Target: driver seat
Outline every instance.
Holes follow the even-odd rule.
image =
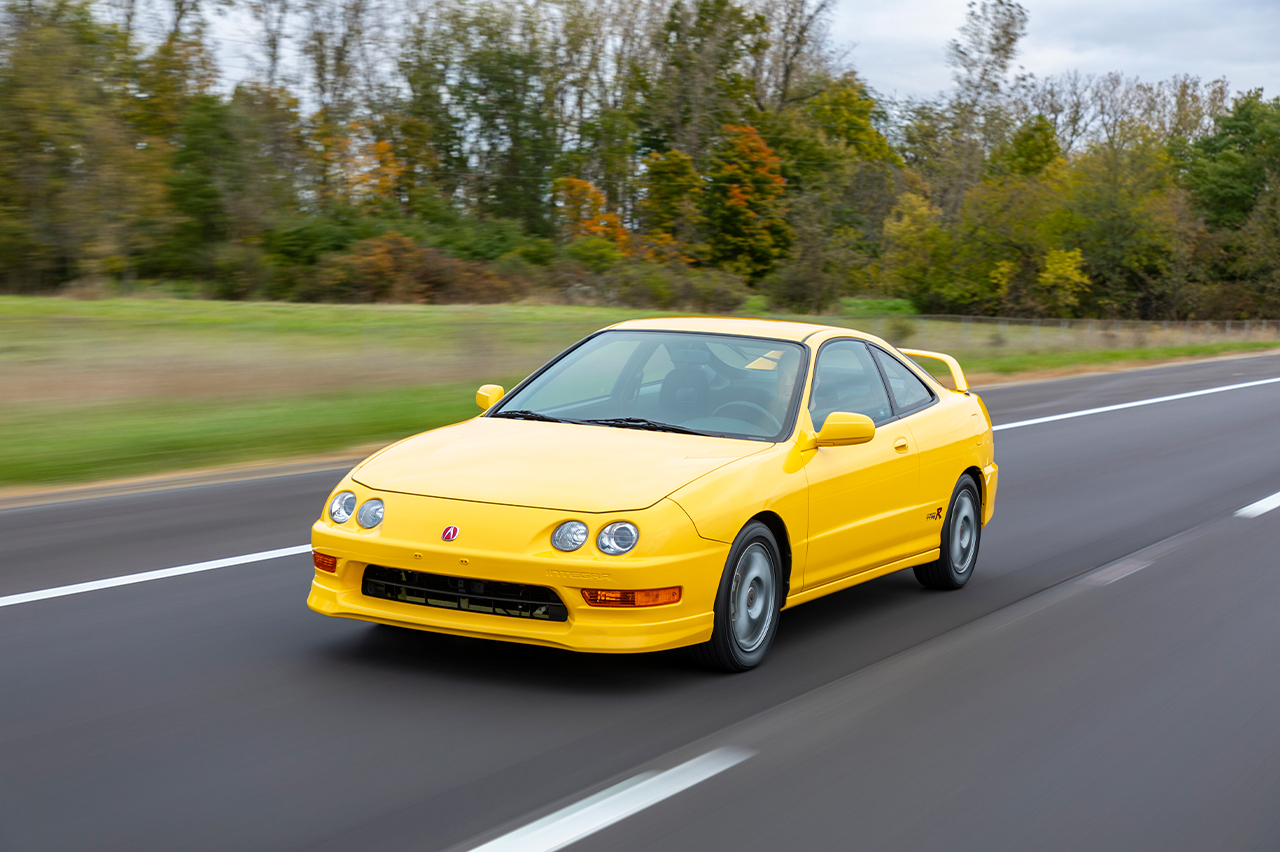
[[[675,365],[663,380],[659,393],[659,407],[664,416],[677,423],[705,416],[709,413],[710,400],[710,382],[701,364],[707,361],[707,353],[696,350],[678,350],[670,354]]]

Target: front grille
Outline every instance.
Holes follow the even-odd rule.
[[[369,565],[363,574],[362,593],[367,596],[427,606],[513,617],[562,622],[567,620],[567,609],[554,590],[539,586],[463,578]]]

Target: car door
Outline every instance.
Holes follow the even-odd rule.
[[[897,418],[880,371],[866,342],[839,338],[822,345],[817,357],[809,404],[814,429],[820,429],[827,416],[837,410],[868,415],[878,426],[874,438],[868,443],[849,446],[819,448],[805,467],[808,478],[810,515],[808,558],[804,575],[804,586],[811,589],[910,555],[910,514],[918,505],[919,461],[912,432]]]
[[[951,472],[954,442],[972,443],[971,430],[966,421],[952,422],[956,406],[942,405],[936,393],[904,363],[880,347],[870,345],[871,350],[885,378],[899,423],[911,432],[919,459],[920,470],[918,500],[909,516],[904,519],[903,538],[911,555],[938,547],[942,520],[959,471]],[[944,493],[940,483],[948,479]]]
[[[916,442],[920,459],[920,502],[915,517],[921,533],[920,551],[939,547],[942,522],[954,488],[970,457],[972,447],[983,439],[986,425],[985,419],[977,415],[968,397],[947,393],[935,405],[928,401],[936,396],[911,369],[891,354],[875,347],[875,356],[884,371],[898,411],[905,412],[904,420],[911,430]]]

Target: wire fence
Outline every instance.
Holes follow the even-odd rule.
[[[310,325],[288,321],[174,323],[79,317],[0,319],[0,403],[93,403],[148,398],[222,398],[275,396],[373,386],[413,386],[511,380],[527,374],[574,342],[604,325],[599,319],[543,322],[488,321],[434,314],[419,320],[377,314],[372,320]],[[891,315],[870,317],[787,318],[853,328],[879,336],[896,345],[950,352],[960,358],[994,358],[1036,353],[1164,348],[1193,345],[1280,342],[1280,320],[1212,321],[1035,320],[1008,318]]]
[[[853,327],[881,337],[896,345],[920,348],[938,348],[946,351],[997,354],[1003,351],[1040,352],[1166,348],[1202,344],[1248,343],[1280,340],[1280,320],[1164,321],[1074,319],[1037,319],[936,315],[908,316],[898,315],[850,319],[832,318],[830,324]]]

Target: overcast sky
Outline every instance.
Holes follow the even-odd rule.
[[[1153,81],[1188,72],[1205,80],[1226,76],[1234,92],[1262,87],[1269,98],[1280,94],[1280,0],[1023,0],[1030,17],[1018,64],[1040,77],[1072,69],[1098,74],[1115,71]],[[950,72],[945,63],[945,47],[965,18],[966,0],[836,0],[832,32],[835,42],[853,47],[848,57],[866,82],[883,95],[892,97],[929,96],[950,86]]]

